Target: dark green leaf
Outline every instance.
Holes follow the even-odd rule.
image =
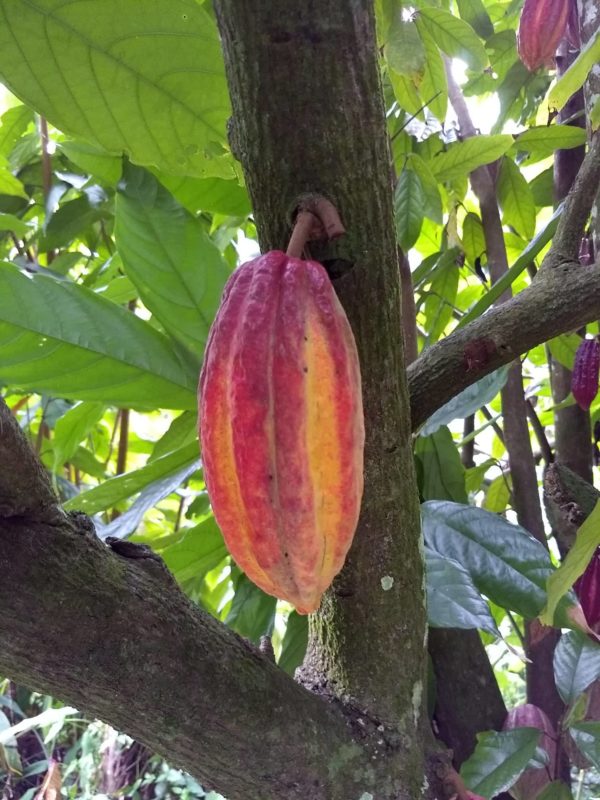
[[[529,184],[535,204],[539,208],[549,207],[553,205],[554,201],[554,172],[553,167],[549,167],[536,176]]]
[[[288,616],[286,630],[283,639],[281,653],[278,663],[279,667],[292,676],[297,668],[301,665],[303,661],[308,641],[308,616],[304,615],[299,615],[296,611],[292,611]]]
[[[458,9],[461,18],[470,24],[473,29],[483,38],[486,39],[494,34],[494,28],[487,11],[482,0],[457,0]]]
[[[442,556],[426,547],[425,553],[427,580],[427,600],[428,622],[432,627],[487,630],[494,635],[499,635],[495,622],[485,601],[475,587],[468,572],[457,562]]]
[[[241,635],[258,644],[262,635],[271,635],[274,623],[276,604],[276,598],[266,594],[249,580],[245,575],[241,574],[236,582],[235,593],[231,608],[225,622],[230,627]]]
[[[410,169],[404,169],[401,174],[396,187],[394,201],[394,209],[398,242],[404,251],[408,251],[418,239],[423,219],[424,194],[420,179],[416,172]]]
[[[428,501],[422,505],[423,528],[426,545],[443,557],[448,557],[460,563],[469,573],[476,587],[497,605],[513,610],[528,618],[536,617],[546,601],[545,585],[547,577],[553,570],[547,550],[523,529],[485,510],[446,501]]]
[[[436,432],[429,436],[419,436],[415,444],[415,454],[420,460],[423,466],[423,484],[421,489],[424,500],[442,499],[453,500],[460,503],[467,503],[467,496],[465,488],[465,471],[450,432],[447,427],[440,427]]]
[[[441,199],[437,181],[433,176],[425,160],[415,153],[410,153],[407,159],[406,164],[409,169],[414,171],[418,176],[423,194],[424,205],[422,210],[424,215],[438,224],[442,224],[443,220],[443,212]]]
[[[518,728],[501,732],[489,731],[477,735],[477,745],[475,751],[461,767],[460,774],[468,788],[473,792],[485,798],[491,798],[511,787],[525,769],[536,750],[541,732],[535,728]]]
[[[600,677],[600,645],[592,640],[580,631],[571,631],[563,633],[554,653],[554,673],[556,686],[565,704],[572,704],[587,687]]]
[[[108,216],[107,212],[99,208],[93,207],[86,196],[82,196],[74,200],[69,201],[60,206],[56,212],[52,215],[40,243],[40,247],[45,250],[50,250],[68,245],[76,238],[81,236],[96,222]]]
[[[598,771],[600,768],[600,722],[596,721],[582,721],[570,727],[570,733],[578,748],[587,758]]]

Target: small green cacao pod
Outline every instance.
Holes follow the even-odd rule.
[[[523,64],[532,72],[542,65],[552,65],[557,46],[565,34],[568,20],[572,11],[573,0],[525,0],[521,14],[517,38],[519,56]]]
[[[575,400],[582,409],[588,410],[598,391],[599,385],[600,355],[600,342],[597,337],[591,339],[584,339],[579,346],[576,353],[574,366],[572,374],[572,390]]]

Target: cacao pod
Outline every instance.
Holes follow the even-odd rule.
[[[524,771],[513,786],[509,789],[509,793],[517,800],[534,800],[551,781],[551,776],[555,774],[557,754],[556,732],[549,718],[540,708],[533,704],[525,704],[512,708],[508,713],[503,726],[503,730],[526,727],[539,729],[542,733],[539,743],[548,756],[548,765],[540,768],[530,767]]]
[[[200,432],[205,481],[213,510],[231,555],[250,579],[267,593],[291,602],[302,615],[317,610],[322,594],[342,567],[356,528],[362,495],[364,430],[359,363],[353,333],[324,268],[317,262],[293,258],[274,250],[238,268],[228,282],[208,340],[199,386]]]
[[[600,357],[600,343],[596,337],[592,339],[584,339],[580,344],[576,352],[571,383],[573,396],[582,409],[588,410],[598,391],[599,383]]]
[[[600,633],[600,547],[595,552],[582,575],[578,578],[574,585],[574,589],[581,605],[588,625],[596,633]]]
[[[559,42],[563,38],[571,11],[572,0],[525,0],[521,14],[517,36],[518,53],[523,64],[532,72],[542,65],[551,65]]]

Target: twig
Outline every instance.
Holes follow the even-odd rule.
[[[539,444],[543,459],[547,466],[554,461],[554,454],[546,436],[544,427],[541,423],[530,398],[526,399],[526,411]]]

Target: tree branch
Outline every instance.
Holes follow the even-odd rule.
[[[582,267],[576,259],[577,252],[569,259],[564,254],[573,252],[573,230],[578,231],[578,241],[585,226],[600,180],[600,134],[595,134],[572,191],[567,199],[557,232],[540,270],[532,284],[512,299],[491,309],[488,313],[427,349],[408,369],[413,431],[419,428],[432,413],[469,385],[532,348],[562,333],[576,329],[600,317],[600,267]]]
[[[8,407],[0,399],[0,457],[3,468],[0,474],[0,608],[0,672],[34,689],[53,694],[124,731],[233,800],[260,796],[261,800],[347,798],[374,787],[373,755],[362,747],[341,710],[302,688],[249,644],[192,604],[182,593],[160,560],[145,548],[133,546],[132,558],[117,554],[96,537],[86,516],[61,512],[41,465],[37,462]],[[365,718],[365,734],[375,731]],[[385,738],[379,731],[373,741]]]

